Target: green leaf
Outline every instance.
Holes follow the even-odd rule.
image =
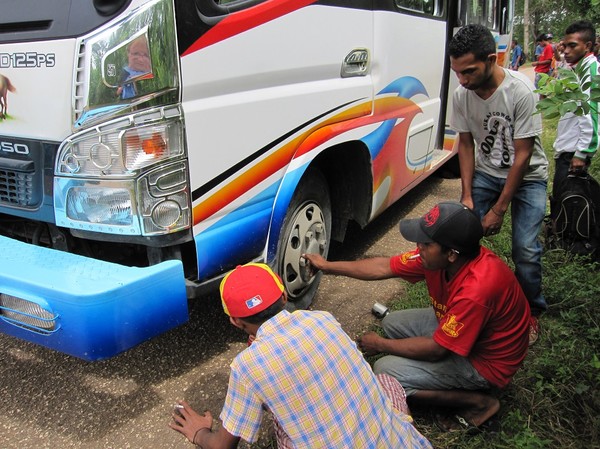
[[[541,113],[545,119],[552,119],[560,117],[560,113],[558,111],[550,112],[546,111]]]
[[[589,114],[590,112],[590,107],[589,103],[584,102],[582,103],[581,104],[581,108],[582,108],[585,115]]]
[[[573,70],[562,68],[558,68],[559,79],[562,79],[570,81],[576,81],[577,77],[573,71]]]
[[[540,75],[539,84],[540,86],[544,86],[546,85],[555,79],[544,73],[541,73]]]
[[[578,107],[577,103],[573,101],[570,101],[563,103],[559,108],[560,115],[563,116],[567,113],[576,111]]]
[[[553,89],[556,94],[561,94],[564,92],[564,88],[562,84],[560,83],[554,83],[554,89]]]
[[[549,98],[548,97],[541,99],[536,105],[537,107],[543,109],[552,106],[555,102],[553,98]]]

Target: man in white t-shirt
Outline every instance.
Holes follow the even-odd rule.
[[[459,157],[462,187],[461,202],[476,211],[481,218],[485,236],[498,234],[510,205],[512,220],[512,256],[515,266],[515,273],[529,302],[532,313],[530,332],[530,344],[534,344],[538,334],[537,317],[548,307],[542,293],[541,244],[538,237],[545,214],[548,161],[541,145],[542,122],[539,114],[534,115],[537,98],[533,85],[526,75],[497,66],[495,39],[487,28],[480,25],[467,25],[452,38],[449,47],[451,67],[458,77],[460,85],[454,93],[450,126],[459,133]]]

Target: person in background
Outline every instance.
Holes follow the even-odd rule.
[[[281,279],[266,265],[251,263],[236,268],[225,276],[220,287],[223,307],[232,324],[255,338],[251,345],[236,356],[232,363],[226,399],[220,416],[222,423],[218,430],[212,432],[213,418],[209,411],[199,415],[186,401],[180,401],[169,427],[186,436],[190,442],[203,448],[236,448],[241,438],[251,443],[256,441],[265,409],[273,414],[278,449],[353,448],[431,448],[430,443],[412,426],[402,386],[389,375],[376,376],[358,349],[331,314],[318,311],[296,311],[291,313],[284,309],[287,298]]]
[[[542,53],[543,49],[541,42],[543,34],[540,34],[536,40],[536,44],[534,52],[534,60],[537,61]]]
[[[535,77],[535,87],[538,88],[541,77],[541,74],[545,74],[550,75],[552,67],[552,63],[554,56],[554,48],[552,44],[553,35],[549,33],[540,36],[540,44],[542,51],[537,60],[532,62],[532,66],[534,67]]]
[[[524,293],[510,268],[490,250],[480,246],[483,230],[479,217],[460,202],[440,202],[421,218],[400,220],[400,232],[406,240],[417,243],[417,249],[397,256],[372,258],[354,261],[327,261],[318,254],[304,254],[313,270],[365,280],[376,280],[397,277],[413,283],[422,281],[426,283],[432,307],[391,312],[382,321],[385,338],[369,331],[358,339],[359,346],[366,354],[387,353],[374,363],[374,372],[393,375],[405,388],[410,404],[431,407],[438,410],[435,423],[443,430],[486,430],[497,424],[494,416],[500,408],[499,400],[489,393],[491,387],[504,388],[521,365],[527,353],[530,312]],[[452,409],[451,413],[438,413],[441,408]]]
[[[565,59],[564,54],[565,46],[562,40],[556,45],[554,54],[555,64],[555,69],[556,69],[553,73],[554,77],[558,77],[558,69],[563,69],[569,67]]]
[[[536,343],[539,333],[538,317],[548,308],[542,292],[542,246],[538,238],[546,212],[546,192],[548,172],[548,161],[541,145],[542,120],[540,114],[536,114],[537,96],[529,78],[521,72],[510,71],[497,65],[494,38],[486,27],[479,25],[467,25],[454,36],[449,45],[451,67],[458,77],[460,85],[454,93],[450,125],[459,135],[458,149],[462,189],[461,202],[474,210],[481,217],[484,235],[492,236],[498,233],[503,225],[506,212],[511,208],[512,230],[512,257],[515,267],[515,274],[528,300],[532,315],[530,326],[530,344]]]
[[[598,102],[590,101],[590,110],[587,114],[577,115],[569,111],[558,120],[556,138],[553,146],[555,153],[555,169],[553,181],[553,194],[556,194],[561,182],[571,173],[576,174],[585,172],[600,144]],[[563,41],[564,45],[564,60],[571,69],[582,61],[591,77],[599,74],[599,63],[593,52],[596,35],[592,22],[581,20],[571,24],[567,27]],[[590,85],[584,92],[590,95]]]
[[[513,39],[512,42],[511,46],[512,50],[512,56],[510,66],[511,69],[517,71],[519,68],[521,64],[521,59],[523,55],[523,52],[521,47],[516,39]]]

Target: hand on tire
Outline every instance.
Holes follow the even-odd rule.
[[[305,260],[312,274],[316,274],[319,270],[323,270],[324,267],[327,262],[325,258],[318,254],[303,254],[302,256]]]

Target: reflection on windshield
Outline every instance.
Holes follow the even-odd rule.
[[[131,42],[127,47],[127,55],[128,63],[123,67],[121,75],[120,84],[117,90],[117,94],[123,99],[135,97],[137,94],[135,83],[136,80],[152,78],[152,68],[147,38],[146,35],[142,35]]]
[[[501,3],[497,0],[462,0],[460,4],[460,21],[463,26],[471,24],[481,24],[493,30],[497,30],[498,25],[497,10]]]
[[[89,90],[82,89],[78,91],[82,96],[77,98],[75,122],[78,128],[97,122],[145,108],[174,104],[179,100],[179,55],[177,49],[173,0],[151,2],[152,8],[136,10],[116,26],[106,29],[84,40],[85,50],[82,56],[89,54],[88,58],[80,58],[79,77],[89,73],[87,82]]]

